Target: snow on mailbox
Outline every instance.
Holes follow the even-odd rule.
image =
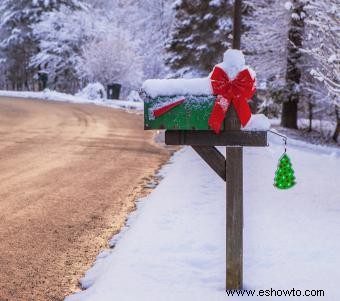
[[[146,80],[143,85],[141,94],[144,99],[144,113],[145,129],[191,130],[213,130],[217,133],[224,129],[224,117],[232,103],[243,128],[246,127],[251,117],[251,113],[248,102],[255,92],[255,73],[252,69],[245,65],[245,59],[242,51],[231,49],[225,52],[223,62],[215,66],[209,76],[205,78],[189,79],[154,79]]]

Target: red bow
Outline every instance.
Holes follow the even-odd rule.
[[[208,122],[209,126],[218,134],[219,133],[227,111],[231,103],[233,104],[239,119],[243,127],[247,124],[251,116],[250,108],[247,101],[253,96],[256,90],[255,85],[255,79],[253,79],[248,69],[245,69],[238,73],[238,74],[234,80],[230,80],[227,74],[221,67],[215,66],[210,78],[213,90],[213,94],[217,96],[213,109]]]

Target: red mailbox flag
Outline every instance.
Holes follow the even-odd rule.
[[[186,98],[182,97],[172,102],[161,107],[153,110],[153,114],[156,118],[161,116],[172,109],[173,108],[179,105],[185,101],[185,99]]]
[[[251,111],[247,101],[254,95],[256,89],[255,84],[255,80],[251,75],[248,69],[241,70],[234,80],[230,80],[225,71],[220,66],[215,66],[213,71],[210,77],[213,91],[213,95],[218,95],[208,122],[209,126],[218,134],[219,133],[227,111],[231,103],[233,104],[239,119],[243,127],[247,124],[251,116]]]

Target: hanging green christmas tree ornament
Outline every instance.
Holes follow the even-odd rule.
[[[274,186],[279,189],[287,189],[291,188],[296,184],[294,172],[291,161],[288,155],[287,154],[287,137],[276,132],[272,131],[270,131],[270,132],[283,138],[285,147],[284,149],[284,153],[279,160],[277,169],[275,175],[274,182]]]
[[[279,162],[277,170],[275,174],[274,185],[276,187],[279,189],[288,189],[292,187],[296,184],[295,179],[294,172],[290,159],[286,153],[284,153],[279,160]]]

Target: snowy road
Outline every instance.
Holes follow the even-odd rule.
[[[101,253],[95,265],[82,280],[84,291],[69,297],[65,301],[136,301],[213,301],[238,300],[246,297],[227,297],[224,289],[225,281],[225,205],[224,184],[190,148],[184,148],[171,159],[170,164],[164,167],[161,173],[165,177],[151,195],[139,203],[139,210],[130,218],[129,227],[117,238],[116,248]],[[340,153],[338,149],[317,146],[290,140],[288,151],[296,173],[297,185],[292,190],[282,191],[274,189],[273,182],[277,162],[283,151],[281,140],[272,136],[269,148],[249,148],[245,150],[244,251],[244,288],[256,290],[251,300],[317,300],[338,301],[340,297],[338,282],[340,278]],[[259,290],[290,290],[294,288],[304,294],[306,290],[324,290],[325,297],[258,297]]]
[[[106,246],[109,238],[122,226],[129,211],[133,208],[135,196],[140,193],[143,186],[154,172],[168,157],[168,153],[153,143],[153,133],[143,131],[143,116],[98,106],[48,102],[0,98],[0,295],[0,300],[17,300],[32,301],[61,300],[75,288],[83,272],[90,266],[100,249]]]

